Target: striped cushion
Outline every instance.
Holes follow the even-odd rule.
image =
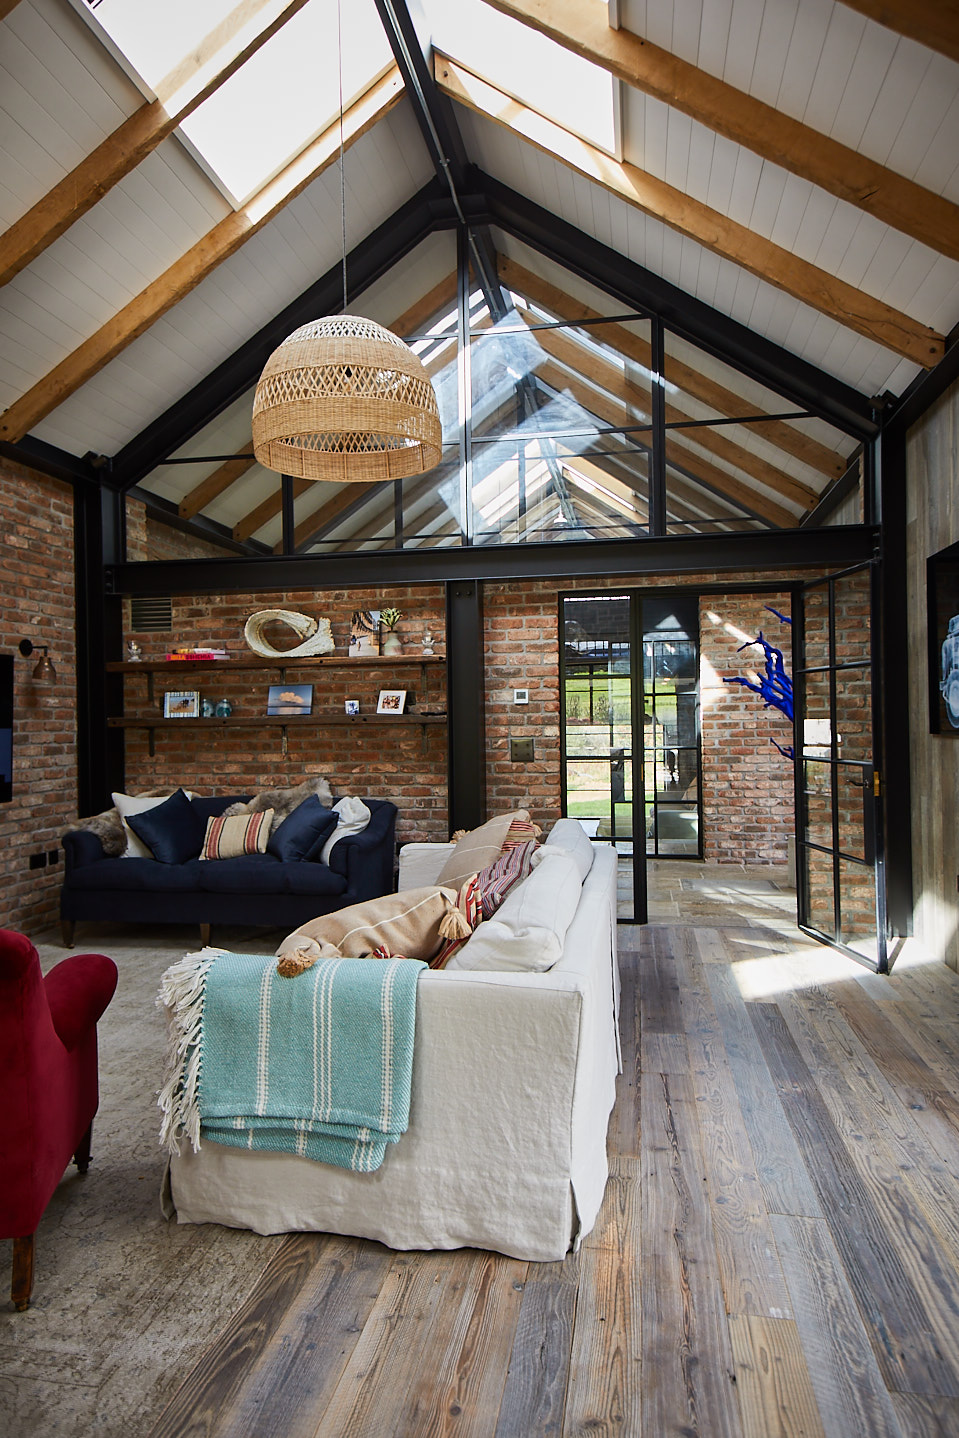
[[[233,858],[265,852],[274,813],[272,808],[254,814],[212,817],[208,820],[204,841],[199,857],[204,860]]]
[[[460,890],[457,906],[465,916],[472,932],[481,921],[489,919],[497,910],[511,889],[531,872],[533,855],[540,846],[533,838],[524,842],[505,850],[498,860],[466,881]],[[448,941],[431,963],[431,968],[442,969],[451,956],[468,941],[468,937]]]
[[[502,845],[503,854],[514,848],[522,846],[533,840],[538,839],[542,833],[542,828],[527,817],[517,817],[512,820]]]

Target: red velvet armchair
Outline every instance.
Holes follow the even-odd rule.
[[[92,1122],[98,1106],[97,1022],[113,996],[117,980],[116,964],[103,954],[71,955],[43,977],[36,948],[22,933],[0,929],[0,1087],[5,1117],[0,1129],[0,1237],[14,1238],[12,1298],[17,1310],[27,1309],[32,1291],[35,1234],[44,1211],[73,1155],[80,1173],[89,1167]]]

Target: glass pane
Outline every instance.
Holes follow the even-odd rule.
[[[648,518],[648,468],[646,455],[634,445],[597,434],[559,440],[539,436],[526,439],[517,438],[473,445],[473,520],[475,543],[515,543],[597,538],[634,538],[645,534]]]
[[[871,763],[872,753],[871,678],[869,670],[838,670],[837,674],[836,719],[840,742],[840,754],[843,760]]]
[[[832,766],[827,762],[819,762],[806,759],[803,763],[805,806],[806,813],[805,838],[807,842],[830,848],[833,843],[832,814]]]
[[[840,940],[874,963],[878,958],[875,871],[872,865],[861,865],[846,859],[839,859],[841,918]]]
[[[868,767],[843,763],[837,766],[837,785],[839,804],[839,839],[838,846],[841,852],[866,862],[872,856],[867,853],[866,837],[867,805],[872,806],[871,781],[872,769]]]
[[[697,854],[699,849],[698,812],[695,804],[658,800],[655,809],[655,851],[659,854]]]
[[[470,357],[474,432],[490,434],[525,428],[551,434],[582,430],[584,425],[605,428],[642,427],[648,431],[651,421],[649,367],[637,365],[623,350],[649,355],[649,321],[631,321],[577,326],[543,321],[525,305],[484,331],[472,334]]]
[[[810,669],[828,665],[831,661],[829,638],[829,607],[828,586],[824,585],[806,591],[803,597],[805,638],[804,667]]]
[[[754,512],[763,523],[792,527],[815,507],[826,490],[847,471],[856,447],[854,441],[825,422],[807,415],[779,394],[740,373],[666,329],[665,338],[666,421],[669,428],[670,457],[679,469],[698,471],[704,483]],[[854,493],[844,502],[842,523],[855,523],[860,519],[858,495]],[[837,522],[831,514],[825,522]],[[686,458],[679,457],[685,446]]]
[[[805,674],[805,700],[803,734],[803,753],[820,758],[828,756],[832,736],[832,725],[830,717],[830,676],[828,671]]]
[[[805,896],[805,918],[808,925],[829,938],[836,938],[835,929],[833,892],[833,861],[831,855],[803,847],[800,852],[800,857],[805,856],[806,872],[804,876]]]

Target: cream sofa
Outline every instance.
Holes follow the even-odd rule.
[[[606,1134],[620,1064],[616,948],[616,855],[611,846],[597,845],[558,961],[547,972],[423,971],[418,987],[410,1127],[374,1173],[359,1174],[291,1155],[241,1151],[205,1141],[197,1154],[188,1147],[170,1161],[164,1195],[165,1212],[184,1223],[213,1221],[266,1233],[305,1230],[364,1236],[397,1249],[484,1248],[529,1260],[559,1260],[593,1228],[607,1180]],[[407,845],[400,854],[400,888],[432,883],[451,849],[449,845]]]

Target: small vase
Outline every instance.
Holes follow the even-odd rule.
[[[402,653],[402,641],[399,635],[394,631],[387,631],[382,641],[381,648],[382,655],[387,656],[395,656]]]

